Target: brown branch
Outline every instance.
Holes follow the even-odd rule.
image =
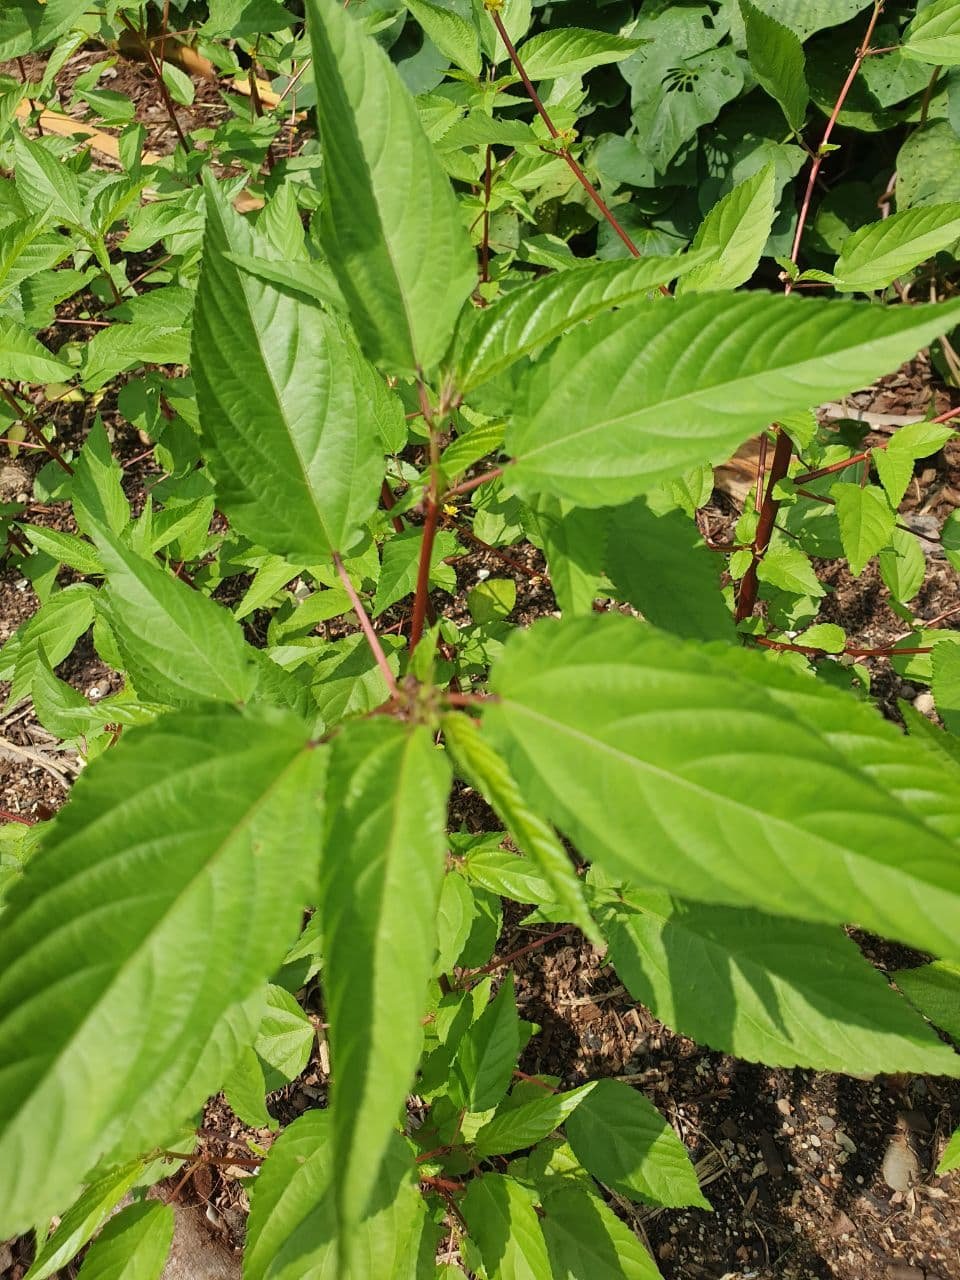
[[[447,498],[464,495],[487,483],[502,477],[505,472],[505,467],[499,467],[490,470],[477,477],[449,489],[443,497]]]

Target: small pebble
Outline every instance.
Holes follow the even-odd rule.
[[[851,1155],[857,1152],[857,1146],[849,1137],[846,1133],[841,1130],[837,1130],[835,1134],[835,1138],[838,1145]]]
[[[913,702],[914,708],[921,714],[925,716],[930,717],[935,714],[935,704],[933,696],[930,692],[923,692],[916,697]]]
[[[830,1133],[836,1129],[836,1121],[830,1116],[824,1115],[817,1118],[818,1127],[824,1132]]]

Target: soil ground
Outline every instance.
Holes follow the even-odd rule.
[[[714,1213],[646,1210],[617,1199],[614,1205],[648,1243],[666,1280],[960,1280],[960,1173],[938,1178],[933,1171],[950,1132],[960,1123],[960,1083],[919,1077],[860,1080],[820,1073],[768,1069],[705,1050],[659,1023],[627,994],[608,965],[574,930],[515,962],[521,1012],[543,1028],[526,1049],[522,1070],[557,1075],[566,1087],[593,1077],[617,1077],[643,1090],[674,1126],[695,1160]],[[0,716],[0,809],[27,818],[47,818],[64,802],[78,766],[21,706]],[[168,1180],[158,1192],[191,1214],[193,1276],[231,1274],[224,1259],[242,1243],[247,1202],[241,1168],[208,1163]],[[919,616],[949,623],[951,611],[960,609],[960,582],[937,547],[937,532],[960,499],[960,440],[919,465],[903,511],[908,524],[928,536],[929,574],[918,604]],[[884,602],[886,596],[874,567],[855,580],[835,565],[822,566],[832,590],[822,615],[845,626],[852,641],[877,648],[898,639],[905,627]],[[927,360],[922,358],[846,403],[853,414],[906,415],[925,412],[932,399],[939,413],[960,398],[938,386]],[[515,565],[482,550],[458,562],[460,589],[474,585],[480,568],[515,577],[518,588],[517,620],[525,622],[556,609],[539,553],[522,544],[509,553]],[[66,506],[33,502],[31,485],[40,464],[35,454],[11,458],[0,458],[0,501],[24,500],[29,520],[71,529]],[[138,506],[155,468],[138,436],[118,418],[108,397],[100,407],[126,471],[128,496]],[[323,1044],[303,1075],[269,1103],[283,1123],[326,1100],[327,1061]],[[0,643],[9,637],[38,604],[29,583],[7,559],[0,564]],[[102,696],[117,684],[86,638],[57,673],[90,698]],[[205,1153],[225,1161],[248,1133],[219,1098],[209,1104],[202,1137]],[[718,542],[737,516],[738,469],[722,469],[705,522]],[[929,710],[922,687],[899,679],[882,660],[871,660],[878,702],[892,716],[900,697]],[[146,68],[121,60],[113,87],[132,93],[145,120],[158,110]],[[28,1240],[0,1244],[1,1280],[22,1280],[30,1260]],[[865,954],[883,971],[920,960],[874,939],[860,938]],[[537,939],[538,929],[521,928],[522,911],[510,910],[497,954],[504,955]],[[79,442],[89,424],[74,406],[57,410],[60,439]],[[461,814],[478,831],[489,821],[481,805]],[[462,596],[435,601],[453,614],[463,606]],[[90,60],[81,58],[69,68],[62,90]],[[204,86],[211,116],[220,110],[215,96]],[[151,144],[163,145],[160,116]],[[61,1273],[76,1276],[76,1263]]]

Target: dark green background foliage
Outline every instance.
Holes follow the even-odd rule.
[[[250,1171],[246,1280],[656,1279],[658,1267],[614,1206],[710,1209],[687,1150],[644,1093],[619,1080],[530,1077],[517,1068],[539,1028],[520,1017],[511,955],[498,953],[505,901],[525,905],[532,947],[568,928],[605,952],[627,991],[671,1029],[746,1061],[835,1072],[960,1074],[960,747],[959,633],[919,617],[928,563],[901,510],[917,464],[949,443],[956,413],[930,411],[866,449],[863,425],[815,414],[929,348],[937,375],[955,390],[960,179],[960,0],[886,6],[866,0],[378,1],[154,3],[16,0],[1,15],[0,176],[0,412],[5,448],[39,453],[33,497],[0,506],[6,568],[30,582],[37,608],[0,650],[7,710],[31,714],[81,776],[62,813],[0,826],[0,1237],[36,1230],[31,1280],[52,1276],[91,1242],[80,1275],[151,1279],[164,1269],[174,1217],[145,1190],[208,1155],[200,1133],[205,1100],[220,1091],[249,1131],[236,1165]],[[856,580],[875,560],[886,603],[906,629],[891,651],[867,651],[826,611],[830,560]],[[761,470],[722,545],[709,545],[697,517],[713,496],[714,467],[753,439]],[[905,727],[881,716],[870,683],[883,662],[932,690],[941,726],[904,707]],[[282,1129],[267,1102],[329,1051],[329,1098]],[[921,950],[930,963],[880,975],[844,930],[851,925]],[[61,665],[84,641],[113,675],[115,692],[97,701],[64,680]],[[115,83],[134,57],[164,124]],[[960,521],[954,512],[938,535],[950,571],[960,569]],[[481,796],[493,830],[468,831],[457,806]],[[956,1136],[939,1167],[960,1166]]]

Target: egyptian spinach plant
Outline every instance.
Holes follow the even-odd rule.
[[[708,105],[714,79],[753,77],[799,140],[821,67],[804,58],[813,4],[704,5],[719,36],[678,79],[656,61],[691,8],[649,3],[621,33],[549,25],[528,39],[530,4],[406,4],[439,73],[416,98],[382,46],[399,6],[308,1],[306,33],[279,5],[209,6],[197,49],[237,71],[237,47],[297,81],[320,126],[318,147],[277,151],[285,103],[189,137],[176,116],[193,83],[159,53],[140,7],[47,1],[38,27],[15,5],[0,32],[11,58],[59,39],[41,85],[5,84],[2,252],[2,364],[9,439],[49,452],[40,496],[70,502],[77,533],[45,528],[14,503],[3,512],[10,553],[41,601],[0,657],[10,693],[88,764],[54,822],[5,828],[0,937],[0,1236],[39,1229],[31,1280],[52,1275],[89,1241],[128,1191],[137,1195],[96,1237],[81,1274],[160,1275],[173,1229],[171,1211],[142,1192],[195,1154],[199,1108],[218,1089],[251,1127],[276,1128],[264,1096],[304,1070],[317,1029],[294,994],[319,979],[331,1070],[329,1101],[232,1161],[253,1171],[245,1277],[656,1277],[655,1262],[610,1205],[609,1190],[638,1203],[709,1208],[683,1145],[643,1095],[620,1081],[526,1077],[516,1066],[535,1028],[520,1017],[507,957],[494,958],[504,897],[603,946],[627,989],[662,1021],[702,1043],[755,1061],[836,1071],[960,1073],[960,1060],[915,1009],[956,1035],[960,859],[960,757],[955,738],[908,710],[905,736],[856,691],[858,652],[836,625],[817,621],[824,589],[810,556],[847,559],[854,575],[874,556],[910,631],[894,658],[930,681],[948,729],[958,717],[955,637],[913,623],[924,558],[896,515],[915,462],[942,447],[951,429],[931,419],[866,452],[852,433],[819,427],[811,408],[871,382],[959,324],[960,301],[883,305],[886,294],[960,239],[960,203],[911,204],[852,233],[835,260],[800,269],[803,233],[836,127],[874,50],[883,5],[832,5],[870,18],[809,163],[778,291],[739,291],[771,249],[784,175],[778,152],[714,202],[684,254],[642,253],[630,232],[637,204],[596,189],[576,154],[584,73],[618,65],[640,86],[633,128],[655,130],[666,166]],[[119,37],[139,40],[181,141],[170,157],[143,159],[144,131],[90,74],[74,94],[119,125],[121,173],[100,173],[69,136],[24,133],[77,41]],[[443,611],[460,546],[503,550],[526,538],[544,551],[559,615],[516,628],[513,578],[479,579],[455,618]],[[895,30],[898,63],[922,68],[924,127],[953,128],[939,70],[960,63],[960,3],[936,0]],[[722,566],[691,518],[709,494],[711,467],[760,432],[772,453]],[[134,516],[103,417],[115,409],[150,440],[164,474]],[[852,922],[937,957],[894,989],[866,962],[841,927]],[[54,670],[90,628],[98,655],[124,678],[122,691],[92,703]],[[88,345],[40,343],[64,298],[96,298],[105,313]],[[90,402],[92,423],[78,452],[57,437],[28,388]],[[571,252],[584,223],[563,212],[572,190],[627,256],[604,262]],[[447,822],[452,785],[484,796],[503,829],[476,837]],[[233,207],[248,181],[259,191],[254,218]],[[220,601],[242,574],[247,585],[231,609]],[[140,271],[133,254],[163,249]]]

